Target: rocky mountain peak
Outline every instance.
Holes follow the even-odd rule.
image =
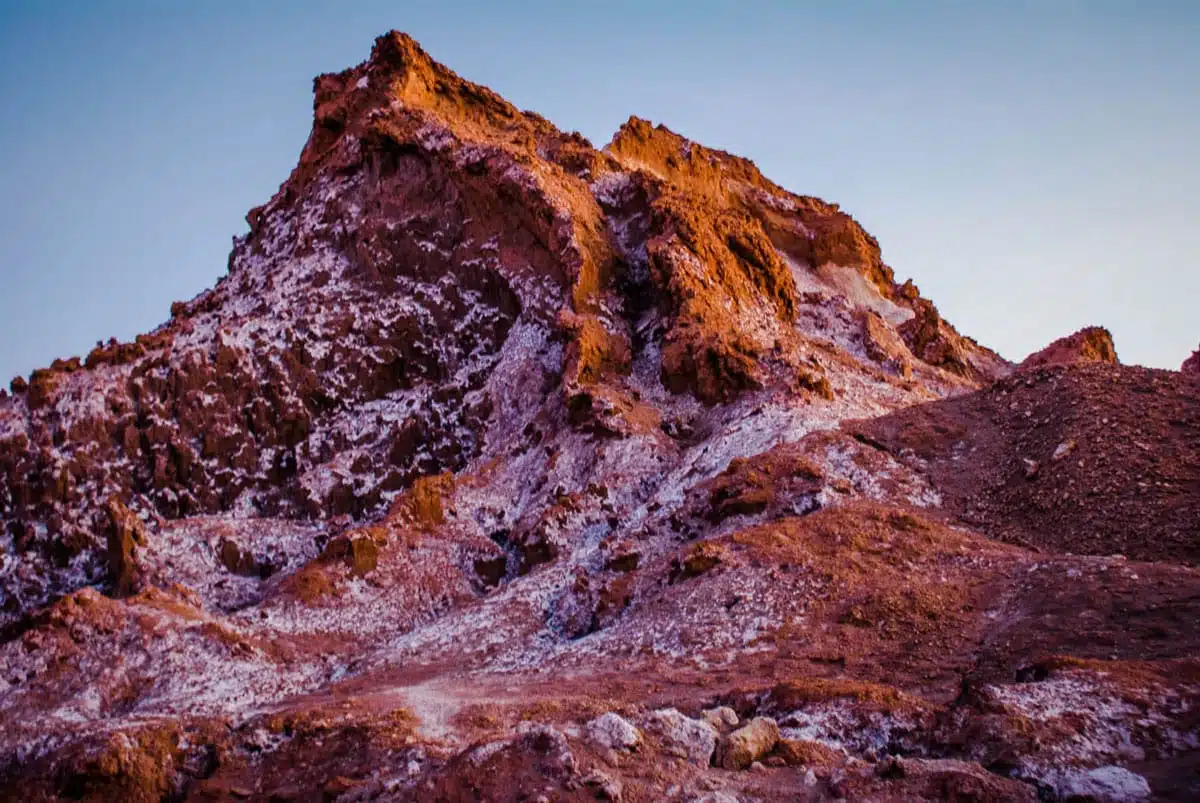
[[[1118,360],[1114,344],[1110,333],[1106,328],[1093,326],[1084,328],[1070,335],[1055,341],[1045,348],[1029,356],[1020,364],[1021,368],[1039,367],[1060,364],[1082,364],[1095,362],[1100,363],[1117,364]]]
[[[1197,388],[1178,374],[1119,366],[1107,331],[1088,328],[1015,366],[955,330],[910,280],[898,283],[876,240],[837,205],[782,189],[747,161],[633,117],[601,149],[442,67],[406,34],[380,36],[363,65],[315,78],[313,127],[295,169],[234,242],[227,275],[132,343],[112,341],[13,382],[0,410],[0,786],[25,796],[132,800],[321,797],[328,799],[660,799],[677,793],[689,799],[876,798],[1074,799],[1100,788],[1140,794],[1193,749],[1197,690]],[[1130,744],[1154,765],[1133,768]]]
[[[1182,373],[1195,375],[1200,373],[1200,348],[1198,348],[1183,362],[1180,369]]]

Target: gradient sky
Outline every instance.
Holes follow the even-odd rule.
[[[748,156],[772,179],[794,191],[838,202],[876,236],[899,278],[911,277],[960,330],[1014,360],[1089,323],[1109,326],[1122,361],[1175,369],[1200,341],[1200,3],[1047,0],[1043,2],[666,2],[614,0],[603,2],[229,2],[0,0],[0,380],[88,350],[101,338],[128,339],[165,321],[171,301],[192,298],[224,274],[232,235],[245,232],[244,213],[269,198],[294,165],[311,125],[311,79],[365,60],[374,37],[392,27],[407,31],[449,67],[601,146],[631,113],[662,123],[698,141]]]

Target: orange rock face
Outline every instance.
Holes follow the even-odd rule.
[[[1119,366],[1107,331],[1089,328],[1014,366],[953,328],[909,280],[898,284],[875,239],[837,205],[779,188],[748,161],[632,117],[602,149],[454,74],[401,33],[380,36],[364,64],[315,79],[313,127],[295,169],[235,242],[227,276],[131,343],[111,342],[13,381],[0,406],[0,798],[21,800],[1025,800],[1194,798],[1200,607],[1196,520],[1200,522],[1199,387],[1182,374]]]
[[[1055,365],[1066,365],[1092,363],[1101,363],[1116,364],[1118,359],[1111,335],[1108,330],[1100,327],[1087,327],[1071,335],[1055,341],[1044,349],[1029,356],[1021,363],[1020,368],[1031,368]]]

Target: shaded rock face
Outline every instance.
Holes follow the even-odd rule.
[[[511,800],[1050,799],[1128,791],[1194,798],[1200,609],[1195,530],[1200,470],[1196,383],[1178,374],[1117,365],[1108,333],[1086,329],[1015,368],[953,328],[910,281],[898,284],[876,241],[836,205],[780,189],[747,161],[632,117],[602,150],[439,66],[408,36],[389,33],[361,66],[315,79],[313,128],[294,171],[235,241],[226,277],[132,343],[108,342],[14,382],[0,406],[0,790],[17,799],[172,800],[291,799]]]
[[[286,184],[276,201],[255,213],[253,232],[235,243],[228,276],[215,288],[176,310],[173,320],[110,361],[88,359],[96,368],[50,372],[9,403],[0,448],[4,526],[18,552],[78,571],[81,580],[97,580],[94,543],[101,500],[114,496],[144,516],[176,517],[216,512],[323,519],[343,514],[361,517],[379,511],[417,476],[460,468],[477,452],[492,400],[482,384],[523,305],[502,271],[496,244],[465,234],[462,221],[473,213],[472,199],[455,188],[445,169],[421,154],[361,153],[335,154],[355,163],[333,165],[305,185]],[[520,222],[499,217],[490,225],[528,243],[528,259],[544,254]],[[3,602],[7,608],[44,598],[49,589],[20,588]]]

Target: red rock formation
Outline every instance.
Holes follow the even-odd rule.
[[[1177,374],[1117,366],[1107,332],[1088,329],[1029,359],[1020,372],[949,325],[911,281],[898,284],[876,241],[836,205],[783,190],[746,161],[632,117],[602,150],[452,73],[403,34],[387,34],[362,65],[314,81],[314,125],[294,171],[235,242],[227,275],[152,332],[14,380],[0,408],[0,788],[16,799],[162,800],[291,799],[1038,799],[1192,792],[1198,650],[1196,388]]]
[[[1118,360],[1112,338],[1108,330],[1101,327],[1087,327],[1071,335],[1055,341],[1044,349],[1029,356],[1020,364],[1019,368],[1031,368],[1055,365],[1067,365],[1091,363],[1097,362],[1101,363],[1116,364]]]
[[[1200,374],[1200,349],[1197,349],[1192,355],[1183,362],[1181,366],[1180,371],[1185,374],[1196,375]]]

